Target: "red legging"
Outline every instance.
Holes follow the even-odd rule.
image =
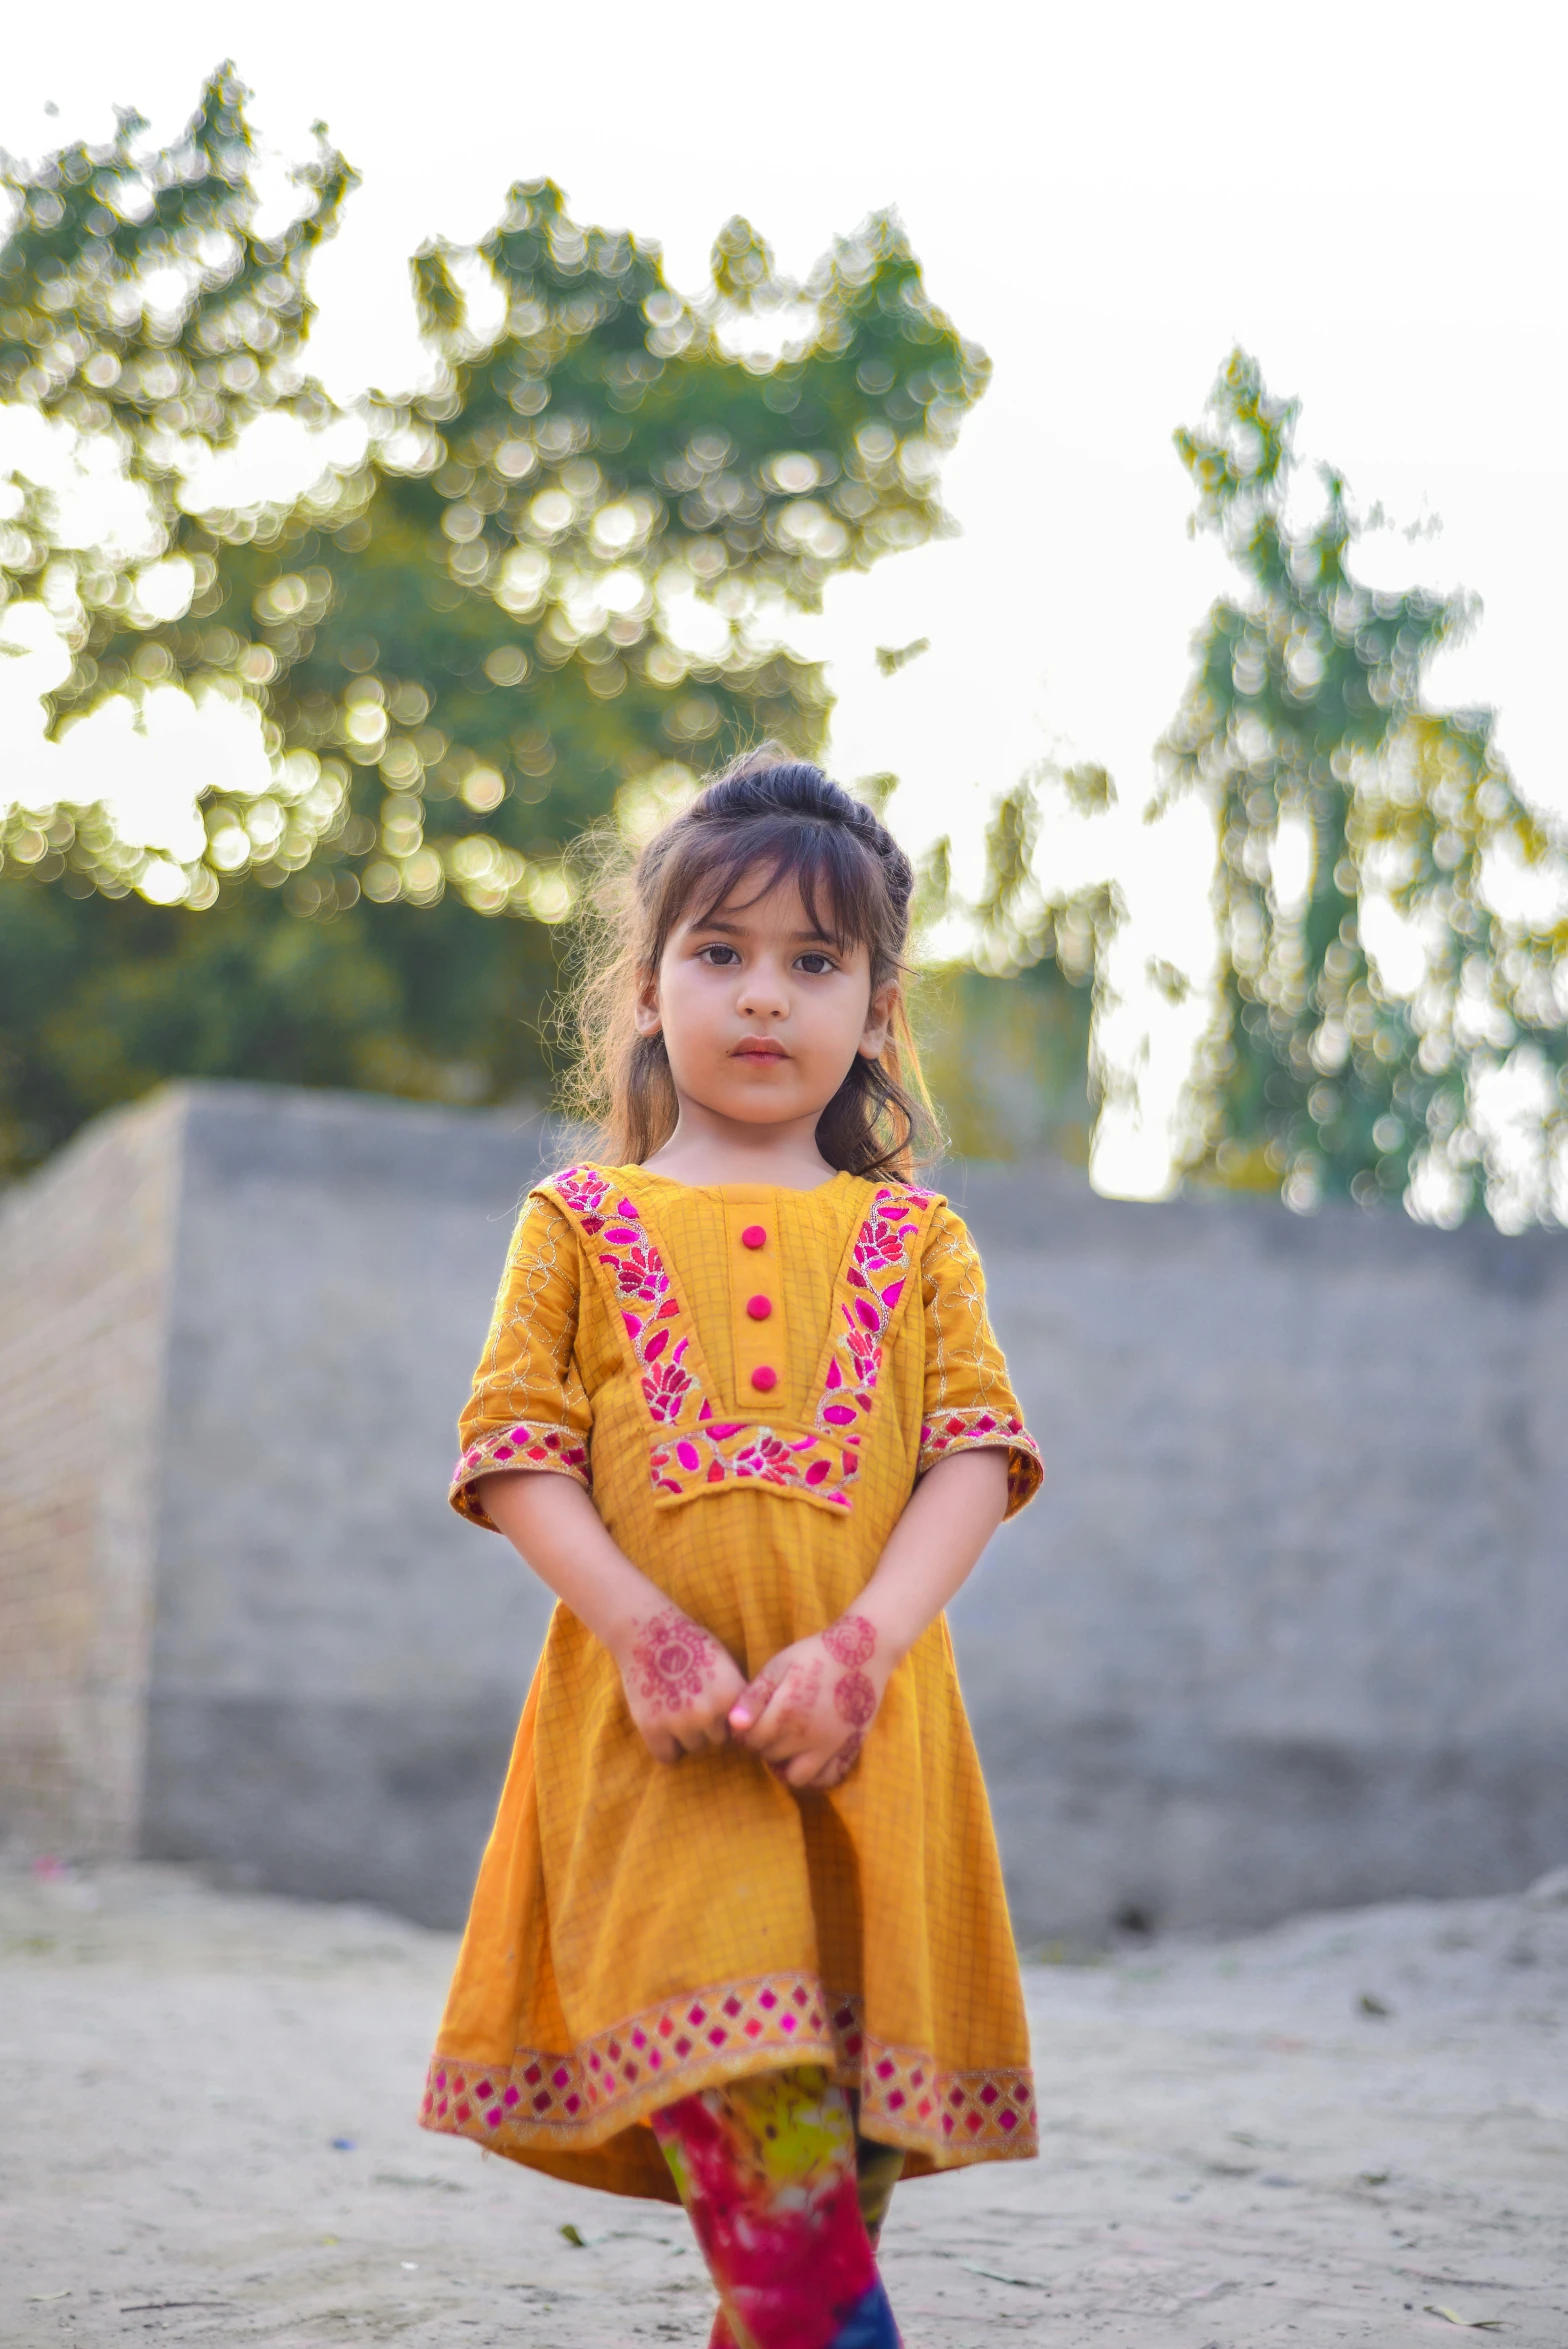
[[[875,2244],[904,2156],[897,2150],[857,2139],[850,2100],[820,2066],[802,2066],[753,2076],[693,2095],[655,2114],[652,2121],[721,2301],[709,2349],[898,2349],[899,2337],[876,2267]]]

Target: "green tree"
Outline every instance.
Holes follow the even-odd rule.
[[[186,522],[178,503],[179,483],[203,453],[231,448],[257,416],[280,409],[319,423],[330,411],[301,363],[312,311],[306,288],[307,263],[332,231],[354,176],[317,126],[317,154],[293,172],[293,216],[263,235],[244,89],[227,65],[212,75],[180,140],[164,151],[144,150],[145,121],[124,111],[112,142],[65,147],[32,171],[8,165],[0,175],[14,215],[0,251],[0,401],[25,403],[86,448],[94,443],[146,497],[152,552],[178,545]],[[94,689],[93,651],[135,607],[135,569],[102,550],[63,543],[50,499],[26,482],[0,549],[0,574],[10,594],[39,576],[51,608],[69,623],[79,651],[68,704]]]
[[[1196,789],[1212,804],[1219,838],[1214,898],[1222,954],[1220,1008],[1196,1078],[1190,1172],[1229,1184],[1277,1188],[1297,1207],[1342,1193],[1366,1204],[1410,1198],[1419,1211],[1450,1221],[1485,1202],[1505,1223],[1552,1215],[1550,1163],[1563,1129],[1568,1006],[1568,894],[1559,885],[1555,911],[1517,913],[1497,891],[1509,870],[1568,881],[1563,846],[1517,794],[1484,710],[1439,711],[1423,697],[1426,665],[1474,616],[1467,598],[1364,587],[1350,565],[1359,526],[1343,479],[1325,470],[1321,511],[1299,524],[1289,510],[1297,404],[1270,396],[1254,359],[1233,352],[1198,428],[1175,436],[1198,497],[1192,527],[1217,534],[1244,581],[1239,595],[1215,603],[1196,641],[1195,674],[1161,751],[1168,771],[1161,799]],[[1540,1080],[1533,1166],[1514,1168],[1488,1137],[1483,1098],[1487,1080],[1507,1059]],[[1373,916],[1401,918],[1421,950],[1417,982],[1396,988],[1367,944]]]
[[[987,362],[932,305],[897,220],[883,215],[838,242],[802,288],[785,283],[750,225],[732,220],[715,245],[712,295],[692,304],[667,287],[656,247],[573,222],[550,182],[515,187],[500,225],[474,249],[434,241],[413,264],[421,321],[440,373],[431,392],[364,404],[365,455],[280,510],[191,511],[205,456],[268,404],[323,424],[331,406],[301,372],[305,259],[333,221],[352,176],[323,140],[292,228],[261,241],[242,91],[225,68],[177,148],[143,159],[131,118],[111,150],[69,149],[11,180],[18,222],[0,257],[7,301],[4,390],[115,446],[147,498],[161,586],[183,580],[189,601],[176,619],[158,618],[141,565],[67,545],[35,492],[0,550],[14,592],[40,577],[76,656],[53,723],[169,681],[250,704],[264,727],[274,782],[259,798],[218,784],[204,799],[207,851],[181,873],[116,839],[101,810],[14,810],[0,889],[0,971],[51,957],[83,976],[9,1024],[4,1074],[13,1164],[52,1146],[84,1114],[164,1073],[263,1073],[472,1099],[499,1098],[541,1072],[540,1022],[558,968],[553,934],[572,904],[571,840],[613,809],[635,830],[691,788],[698,769],[764,732],[815,748],[827,710],[821,675],[780,641],[788,610],[813,607],[832,573],[920,543],[948,525],[936,494],[940,459],[986,380]],[[810,316],[799,344],[768,365],[743,355],[743,313],[787,304]],[[700,654],[689,649],[693,609],[711,632]]]
[[[1109,1006],[1106,954],[1126,912],[1113,882],[1066,890],[1043,882],[1042,834],[1049,816],[1091,820],[1115,802],[1115,787],[1103,768],[1086,765],[1065,771],[1044,767],[1000,798],[987,828],[985,874],[978,900],[967,903],[953,885],[949,840],[938,840],[922,870],[918,917],[928,954],[916,988],[916,1015],[926,1072],[953,1147],[961,1156],[1011,1160],[1048,1151],[1085,1164],[1107,1076],[1094,1049],[1095,1016]],[[932,954],[939,926],[955,923],[967,951]]]

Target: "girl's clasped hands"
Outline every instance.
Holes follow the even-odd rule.
[[[672,1607],[632,1627],[616,1656],[633,1720],[654,1758],[666,1763],[734,1741],[747,1747],[786,1785],[798,1791],[831,1789],[849,1774],[874,1718],[895,1659],[868,1617],[853,1612],[777,1653],[749,1683],[717,1638]]]

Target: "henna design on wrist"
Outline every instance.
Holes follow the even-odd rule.
[[[875,1652],[877,1641],[876,1627],[863,1615],[845,1614],[820,1635],[823,1645],[834,1661],[848,1668],[856,1668],[867,1662]]]
[[[681,1712],[689,1701],[699,1697],[714,1672],[718,1648],[714,1637],[673,1608],[653,1618],[640,1632],[631,1652],[630,1671],[636,1678],[639,1696],[655,1712]]]
[[[877,1708],[877,1695],[874,1683],[862,1672],[856,1670],[845,1673],[837,1682],[834,1693],[835,1708],[840,1718],[856,1731],[862,1731],[871,1723]]]

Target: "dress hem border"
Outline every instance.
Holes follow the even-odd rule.
[[[841,2085],[859,2091],[862,2133],[924,2156],[940,2169],[990,2159],[1029,2158],[1038,2152],[1032,2073],[1027,2066],[948,2069],[929,2052],[895,2046],[865,2030],[860,1996],[828,1994],[811,1974],[789,1973],[751,1978],[669,2000],[563,2054],[520,2047],[500,2065],[438,2050],[430,2065],[420,2123],[433,2132],[468,2137],[494,2151],[589,2152],[669,2103],[752,2072],[821,2061]]]

